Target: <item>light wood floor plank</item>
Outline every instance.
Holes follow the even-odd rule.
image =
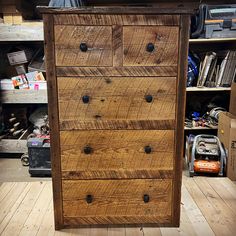
[[[70,232],[70,236],[89,236],[90,234],[90,228],[79,228],[77,229],[71,229]]]
[[[147,236],[160,236],[162,235],[160,229],[161,228],[153,227],[145,227],[143,228],[143,232],[144,234],[142,235]]]
[[[204,235],[205,236],[214,236],[214,233],[209,225],[207,221],[198,207],[187,190],[184,184],[183,183],[182,190],[182,196],[183,208],[184,208],[187,215],[196,234],[196,235],[200,236]]]
[[[125,236],[143,236],[143,232],[141,227],[130,227],[126,226],[125,229]]]
[[[196,234],[189,219],[183,206],[182,204],[181,206],[181,212],[180,227],[178,228],[160,228],[162,236],[173,236],[177,235],[188,236],[196,236]]]
[[[123,227],[108,227],[108,236],[125,236],[125,228]]]
[[[194,178],[194,179],[197,184],[201,189],[201,190],[205,196],[211,203],[215,208],[221,216],[223,219],[222,223],[225,223],[232,233],[233,235],[236,231],[236,224],[235,222],[236,216],[233,211],[229,208],[221,198],[211,186],[207,181],[207,179],[205,178],[200,177],[198,178]]]
[[[236,194],[234,195],[230,193],[226,187],[219,182],[217,182],[213,179],[211,178],[207,178],[206,180],[222,199],[229,208],[236,214]]]
[[[2,183],[0,187],[0,203],[5,197],[12,189],[16,184],[17,183],[11,182],[7,182],[9,183],[4,182],[6,183]]]
[[[0,236],[4,230],[9,223],[19,207],[21,203],[25,197],[28,192],[30,188],[30,184],[28,183],[17,183],[19,184],[15,185],[14,190],[11,195],[7,198],[9,203],[13,203],[11,204],[1,204],[1,218],[2,220],[0,224]]]
[[[200,209],[207,221],[214,233],[218,236],[228,236],[232,235],[232,233],[229,228],[224,222],[224,218],[221,214],[214,206],[211,201],[209,201],[194,180],[196,177],[192,178],[185,178],[184,184],[186,187],[191,196],[194,200],[198,207]]]
[[[108,236],[108,230],[107,226],[106,228],[96,228],[92,227],[88,230],[90,230],[89,236]]]
[[[19,235],[20,232],[24,224],[33,208],[40,194],[46,183],[40,182],[31,182],[30,185],[31,185],[30,189],[25,197],[21,203],[19,207],[9,223],[3,232],[2,236],[3,235],[9,236],[10,235]]]
[[[46,183],[38,199],[35,204],[26,221],[19,235],[22,236],[35,236],[37,233],[39,229],[44,215],[52,199],[52,186],[51,182],[46,182]]]
[[[1,202],[0,220],[1,223],[6,216],[12,207],[13,206],[14,206],[17,200],[22,194],[23,191],[25,193],[24,189],[27,188],[28,183],[23,182],[16,185],[14,189],[13,187],[4,198]]]
[[[236,190],[235,183],[236,183],[235,181],[233,182],[228,178],[218,178],[217,182],[221,183],[232,195],[236,196]]]
[[[40,228],[37,233],[37,236],[50,236],[54,235],[54,217],[53,206],[53,202],[52,199],[44,215],[43,220],[41,223]]]

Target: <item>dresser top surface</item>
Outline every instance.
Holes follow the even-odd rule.
[[[181,7],[177,8],[167,8],[147,7],[91,7],[71,8],[61,8],[45,7],[39,6],[41,7],[37,7],[40,13],[47,14],[168,14],[172,15],[175,14],[180,15],[185,14],[189,15],[194,13],[193,9]]]

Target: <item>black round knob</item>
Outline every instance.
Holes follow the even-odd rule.
[[[152,152],[152,148],[150,146],[146,146],[145,145],[144,150],[146,154],[150,154]]]
[[[152,95],[146,95],[145,98],[146,102],[150,103],[154,100],[153,99]]]
[[[80,49],[82,52],[86,52],[88,49],[88,47],[86,43],[81,43],[80,45]]]
[[[86,201],[88,204],[92,203],[93,199],[93,196],[91,195],[87,195],[86,197]]]
[[[87,154],[91,154],[92,152],[92,148],[89,146],[85,146],[84,149],[84,153]]]
[[[155,47],[153,43],[148,43],[146,47],[147,52],[153,52],[155,49]]]
[[[150,199],[149,195],[148,194],[144,194],[143,197],[143,199],[144,203],[148,203]]]
[[[83,103],[89,103],[90,97],[87,95],[83,96],[82,99]]]

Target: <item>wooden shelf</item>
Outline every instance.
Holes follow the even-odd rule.
[[[47,90],[36,90],[38,91],[32,90],[4,90],[2,91],[1,92],[1,99],[2,103],[7,104],[46,104],[47,102]]]
[[[1,140],[0,141],[0,153],[23,153],[27,152],[27,141],[26,139],[22,140],[16,139],[3,139]]]
[[[213,38],[211,39],[189,39],[189,43],[191,44],[204,43],[219,43],[223,42],[221,43],[228,42],[233,42],[235,41],[236,43],[236,38]]]
[[[0,42],[21,41],[42,41],[44,40],[43,27],[43,22],[27,22],[29,23],[24,23],[20,25],[2,24],[0,24]]]
[[[203,87],[187,87],[186,90],[188,92],[197,92],[212,91],[229,91],[232,89],[229,87],[230,88],[226,87],[217,87],[213,88]]]
[[[217,127],[194,127],[190,128],[188,127],[184,127],[184,130],[216,130],[219,128]]]

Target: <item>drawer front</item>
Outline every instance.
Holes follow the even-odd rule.
[[[58,66],[112,66],[112,28],[109,26],[67,26],[55,25],[55,58],[57,67]]]
[[[123,28],[123,65],[126,66],[176,66],[178,58],[178,45],[179,29],[178,27],[158,26],[133,26],[135,27],[129,26]]]
[[[149,130],[151,131],[139,130],[128,131],[122,130],[117,131],[105,130],[97,130],[95,131],[64,131],[60,132],[61,153],[61,166],[63,178],[95,179],[108,178],[172,178],[173,172],[174,131],[170,130]]]
[[[175,120],[176,83],[176,79],[173,77],[144,77],[140,78],[134,77],[110,77],[88,78],[80,77],[72,78],[58,77],[59,112],[61,129],[70,129],[79,128],[75,125],[79,122],[91,122],[96,121],[101,122],[107,122],[115,120],[119,122],[123,120],[127,122],[145,120],[168,120],[172,121]],[[66,122],[70,122],[72,126],[66,126]],[[113,129],[117,129],[120,127],[114,126]],[[100,127],[105,128],[109,127]]]
[[[64,223],[67,224],[74,224],[73,223],[85,225],[92,224],[103,224],[148,223],[170,223],[171,217],[172,180],[147,180],[142,180],[72,180],[66,180],[62,181],[63,205]]]

